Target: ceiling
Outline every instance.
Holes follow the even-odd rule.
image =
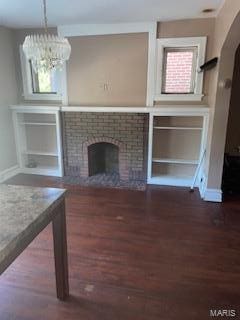
[[[53,26],[71,24],[100,23],[109,23],[153,21],[162,21],[189,18],[206,17],[215,16],[217,11],[223,2],[223,0],[47,0],[49,26]],[[16,28],[31,27],[39,27],[43,24],[42,9],[42,0],[0,0],[0,25]],[[202,15],[201,11],[207,8],[213,8],[217,10],[214,13]]]

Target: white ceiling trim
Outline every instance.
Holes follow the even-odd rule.
[[[65,37],[83,36],[98,35],[124,34],[127,33],[154,32],[156,37],[156,22],[145,22],[143,23],[129,23],[107,24],[80,24],[70,25],[58,26],[58,34]]]

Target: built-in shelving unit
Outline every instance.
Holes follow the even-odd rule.
[[[78,106],[59,106],[19,105],[17,106],[12,106],[17,148],[18,160],[21,172],[27,173],[59,176],[63,175],[61,137],[60,112],[116,112],[145,113],[149,114],[148,167],[148,183],[152,184],[182,186],[191,186],[195,173],[205,149],[207,133],[209,108],[202,106],[176,106],[132,107],[100,107]],[[197,181],[201,181],[204,162],[202,160]]]
[[[157,112],[150,114],[149,125],[149,143],[148,166],[148,183],[153,184],[180,186],[191,186],[198,166],[199,165],[201,156],[204,153],[208,118],[208,113],[206,109],[199,109],[199,112],[189,109],[189,112],[181,112],[181,108],[180,108],[174,112]],[[201,170],[199,170],[199,175],[201,175]]]
[[[62,159],[61,134],[60,125],[60,107],[50,106],[38,107],[40,106],[13,106],[13,117],[16,141],[17,146],[18,160],[21,172],[25,173],[46,175],[59,176],[63,176]]]

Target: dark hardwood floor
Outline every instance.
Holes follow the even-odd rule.
[[[230,200],[223,204],[206,203],[200,200],[198,192],[191,193],[185,188],[157,187],[148,187],[146,192],[111,189],[89,188],[65,185],[69,190],[67,198],[67,220],[70,284],[70,300],[62,303],[56,299],[55,287],[52,235],[50,226],[44,230],[25,251],[7,270],[0,278],[0,320],[82,320],[181,320],[210,319],[210,309],[235,309],[240,316],[240,200]],[[8,183],[42,186],[64,187],[59,179],[18,175]]]

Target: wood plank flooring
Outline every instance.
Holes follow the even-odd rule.
[[[210,319],[210,309],[235,309],[240,317],[240,200],[230,200],[223,204],[206,203],[200,200],[198,192],[191,193],[185,188],[157,187],[148,187],[145,192],[110,189],[87,188],[68,185],[67,207],[66,211],[67,217],[70,287],[70,300],[64,303],[56,300],[55,287],[53,249],[51,227],[46,228],[0,278],[0,320],[155,320],[201,320]],[[59,179],[24,175],[18,175],[8,183],[41,186],[64,187]]]

